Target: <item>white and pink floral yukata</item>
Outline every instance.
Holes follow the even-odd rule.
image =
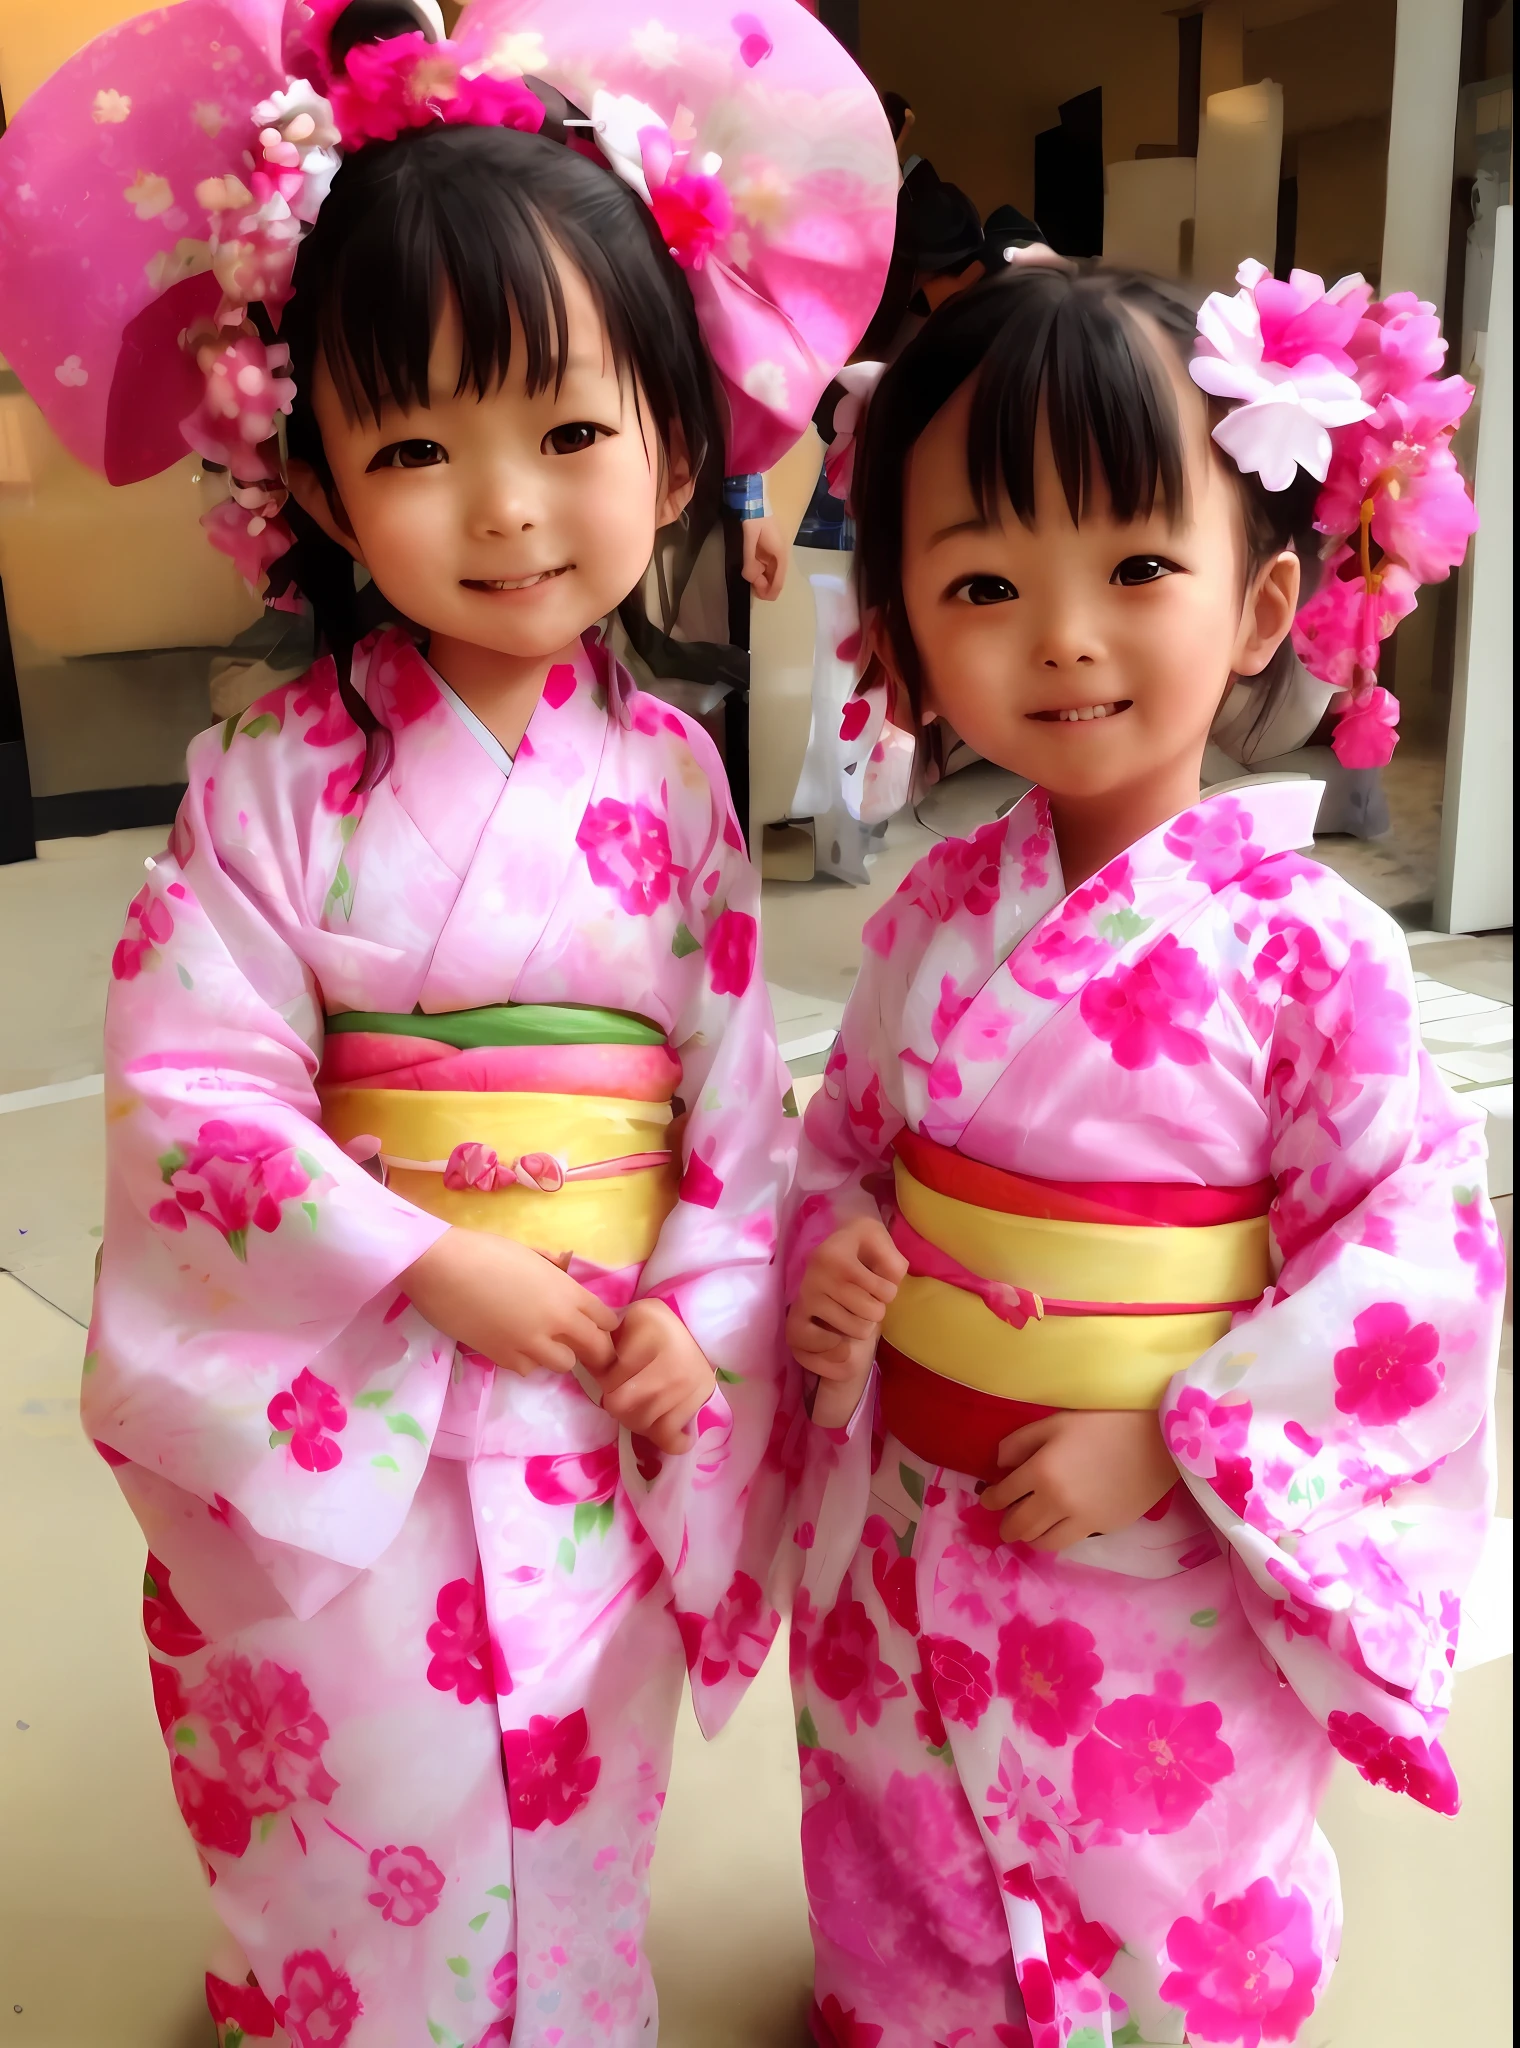
[[[1259,2045],[1294,2040],[1312,2013],[1337,1955],[1340,1910],[1335,1860],[1313,1821],[1334,1757],[1442,1812],[1456,1809],[1456,1786],[1440,1745],[1461,1608],[1492,1508],[1492,1387],[1506,1263],[1486,1193],[1481,1117],[1451,1097],[1422,1050],[1407,948],[1387,916],[1296,850],[1311,840],[1319,786],[1294,781],[1214,796],[1155,830],[1067,896],[1041,792],[969,839],[937,846],[866,929],[865,960],[822,1091],[807,1109],[788,1285],[827,1232],[890,1201],[892,1141],[905,1129],[978,1162],[1044,1181],[1243,1188],[1271,1177],[1274,1286],[1166,1390],[1160,1420],[1182,1482],[1138,1524],[1051,1556],[1004,1542],[972,1479],[929,1466],[871,1428],[869,1401],[849,1431],[815,1431],[799,1541],[807,1554],[792,1643],[804,1791],[803,1847],[817,1956],[814,2038],[832,2048],[1101,2048],[1115,2042]]]
[[[364,752],[326,663],[191,747],[189,794],[116,949],[107,1022],[109,1169],[104,1252],[85,1379],[84,1418],[149,1539],[146,1617],[153,1685],[179,1804],[256,1984],[209,1984],[224,2041],[283,2038],[303,2048],[614,2048],[655,2039],[655,1998],[642,1947],[650,1866],[684,1672],[706,1730],[719,1727],[761,1661],[778,1619],[767,1590],[783,1502],[789,1417],[775,1334],[777,1217],[793,1159],[771,1013],[757,955],[757,890],[711,743],[689,720],[639,692],[596,645],[555,666],[508,774],[450,704],[411,644],[393,633],[359,650],[354,678],[396,739],[393,767],[367,797],[352,794]],[[617,1429],[572,1376],[491,1374],[409,1306],[397,1278],[445,1227],[389,1190],[323,1133],[315,1087],[326,1012],[455,1012],[511,1002],[615,1008],[658,1024],[680,1063],[685,1125],[680,1196],[641,1275],[576,1274],[614,1299],[653,1292],[678,1311],[720,1373],[689,1455],[665,1458]]]

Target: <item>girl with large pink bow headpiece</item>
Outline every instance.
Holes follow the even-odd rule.
[[[681,1685],[712,1732],[758,1670],[779,1620],[770,1587],[794,1438],[775,1328],[777,1215],[793,1157],[758,943],[758,891],[715,748],[701,725],[637,690],[597,630],[642,580],[661,529],[782,453],[865,328],[889,260],[897,165],[878,99],[836,42],[793,0],[733,13],[703,1],[471,0],[449,38],[431,0],[181,0],[95,41],[23,107],[0,146],[0,345],[67,446],[120,482],[155,473],[192,447],[234,480],[212,534],[288,600],[309,600],[327,651],[307,675],[196,742],[174,837],[131,907],[108,1002],[108,1214],[84,1412],[150,1541],[145,1623],[174,1789],[230,1934],[207,1988],[224,2036],[302,2047],[636,2048],[656,2026],[642,1930]],[[360,633],[359,571],[404,628]]]

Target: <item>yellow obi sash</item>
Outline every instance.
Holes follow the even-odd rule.
[[[352,1157],[377,1164],[386,1183],[408,1201],[451,1224],[506,1236],[560,1260],[570,1253],[614,1271],[646,1261],[677,1198],[680,1162],[672,1146],[672,1091],[680,1070],[656,1027],[610,1013],[504,1007],[498,1012],[468,1012],[439,1017],[355,1015],[329,1019],[328,1054],[319,1086],[324,1128]],[[629,1092],[602,1092],[621,1083]]]
[[[1169,1380],[1226,1332],[1235,1311],[1254,1304],[1270,1281],[1267,1216],[1270,1184],[1242,1190],[1090,1187],[1032,1182],[971,1161],[907,1133],[894,1161],[898,1216],[892,1231],[911,1268],[883,1322],[885,1344],[911,1362],[981,1395],[1048,1408],[1144,1409],[1156,1406]],[[1167,1222],[1169,1212],[1222,1216],[1213,1222]],[[1137,1212],[1130,1223],[1105,1219]]]

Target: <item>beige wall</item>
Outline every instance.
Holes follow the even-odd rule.
[[[0,91],[8,115],[13,115],[24,98],[78,49],[103,30],[146,10],[145,0],[0,0]]]

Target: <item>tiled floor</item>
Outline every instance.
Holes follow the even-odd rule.
[[[0,1828],[0,2038],[33,2048],[208,2048],[197,1984],[213,1929],[198,1870],[170,1801],[136,1625],[141,1540],[109,1476],[77,1430],[77,1380],[100,1213],[99,1003],[122,911],[160,832],[47,844],[38,863],[0,870],[0,925],[8,971],[0,1009],[0,1554],[12,1562],[0,1590]],[[1340,1974],[1305,2040],[1309,2048],[1423,2048],[1508,2039],[1509,1661],[1461,1678],[1449,1742],[1467,1795],[1463,1815],[1449,1823],[1346,1778],[1336,1783],[1324,1819],[1345,1868],[1349,1920]],[[727,1733],[707,1747],[684,1716],[656,1871],[651,1946],[662,1989],[665,2048],[801,2048],[809,1953],[796,1842],[799,1811],[784,1664],[774,1655]],[[859,959],[860,922],[932,839],[990,816],[1011,787],[991,769],[974,768],[931,795],[918,822],[896,821],[864,891],[831,884],[766,886],[766,945],[782,1036],[803,1096],[815,1078]],[[1489,1109],[1492,1139],[1509,1132],[1509,939],[1450,940],[1411,930],[1426,1042],[1452,1079]],[[1398,852],[1330,842],[1320,854],[1416,926],[1429,918],[1429,784],[1414,776],[1405,807],[1428,805]],[[1501,1377],[1507,1514],[1510,1379]],[[1495,1185],[1509,1192],[1509,1152],[1495,1143]]]

